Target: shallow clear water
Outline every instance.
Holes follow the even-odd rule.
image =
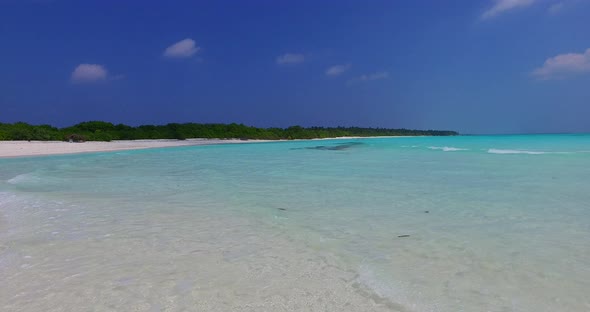
[[[533,136],[487,136],[382,138],[204,146],[0,160],[0,311],[53,311],[76,310],[113,311],[300,311],[590,311],[590,179],[590,135],[537,135]]]

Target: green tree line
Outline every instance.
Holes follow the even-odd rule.
[[[51,140],[66,141],[71,139],[85,141],[133,140],[142,139],[176,139],[183,140],[189,138],[210,138],[227,139],[231,138],[248,139],[265,139],[269,140],[288,139],[301,139],[324,138],[347,136],[371,137],[376,136],[441,136],[458,135],[456,131],[420,130],[376,128],[346,127],[308,127],[294,126],[286,128],[258,128],[234,123],[228,124],[171,123],[164,125],[143,125],[135,127],[126,125],[100,121],[87,121],[69,127],[59,128],[48,125],[31,125],[23,122],[11,123],[0,123],[0,140],[32,140],[47,141]]]

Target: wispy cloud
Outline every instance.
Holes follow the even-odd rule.
[[[165,57],[172,58],[190,58],[200,50],[200,47],[197,47],[195,41],[192,39],[188,38],[177,42],[166,48],[163,54]]]
[[[103,65],[95,64],[79,64],[74,70],[71,75],[71,81],[74,83],[89,83],[103,81],[107,80],[108,75],[108,71]]]
[[[532,73],[533,76],[541,80],[558,79],[577,74],[590,73],[590,47],[584,53],[571,53],[561,54],[547,59],[544,63],[542,67],[535,69]]]
[[[285,54],[277,57],[276,59],[276,63],[280,65],[289,64],[296,64],[301,63],[305,61],[305,57],[303,54],[291,53],[287,53]]]
[[[482,14],[481,18],[485,20],[485,19],[489,19],[494,17],[498,15],[509,11],[515,9],[527,7],[533,4],[537,0],[494,0],[494,5],[488,9]]]
[[[352,79],[348,81],[348,85],[361,82],[365,82],[384,79],[388,79],[390,74],[386,71],[379,71],[381,72],[377,72],[368,74],[364,74],[358,77]]]
[[[564,4],[563,2],[559,2],[554,4],[553,4],[548,8],[548,12],[551,14],[556,14],[560,13],[563,9],[564,8]]]
[[[326,76],[330,76],[333,77],[338,76],[342,74],[351,68],[351,64],[343,64],[341,65],[336,65],[328,68],[325,72]]]

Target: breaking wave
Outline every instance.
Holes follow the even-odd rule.
[[[458,151],[462,151],[469,150],[464,148],[448,147],[446,146],[442,147],[434,146],[430,146],[427,148],[434,150],[441,150],[445,152]]]
[[[37,176],[36,176],[31,173],[25,173],[16,176],[6,181],[7,183],[15,185],[23,184],[28,183],[39,183],[42,179]]]
[[[566,154],[579,153],[583,153],[586,151],[572,152],[561,152],[557,151],[553,152],[543,151],[518,150],[502,149],[490,149],[489,148],[488,153],[495,154],[526,154],[531,155],[552,154]]]
[[[527,154],[532,155],[553,154],[573,154],[586,153],[590,153],[590,151],[582,150],[584,151],[538,151],[522,150],[500,149],[488,149],[487,153],[496,154]]]
[[[488,153],[495,154],[525,154],[534,155],[545,154],[549,152],[538,151],[518,150],[514,150],[496,149],[490,149],[489,148]]]

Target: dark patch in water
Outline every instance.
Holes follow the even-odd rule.
[[[404,238],[409,237],[411,236],[406,234],[404,235],[399,235],[398,238]]]
[[[313,146],[311,147],[297,148],[292,148],[292,150],[302,149],[321,150],[339,151],[346,150],[359,145],[363,145],[365,143],[359,142],[348,142],[344,143],[340,143],[335,145],[328,146],[324,145]]]
[[[288,210],[285,208],[276,208],[279,210],[284,211]]]
[[[425,211],[423,212],[425,213],[429,213],[429,211],[427,210]]]

